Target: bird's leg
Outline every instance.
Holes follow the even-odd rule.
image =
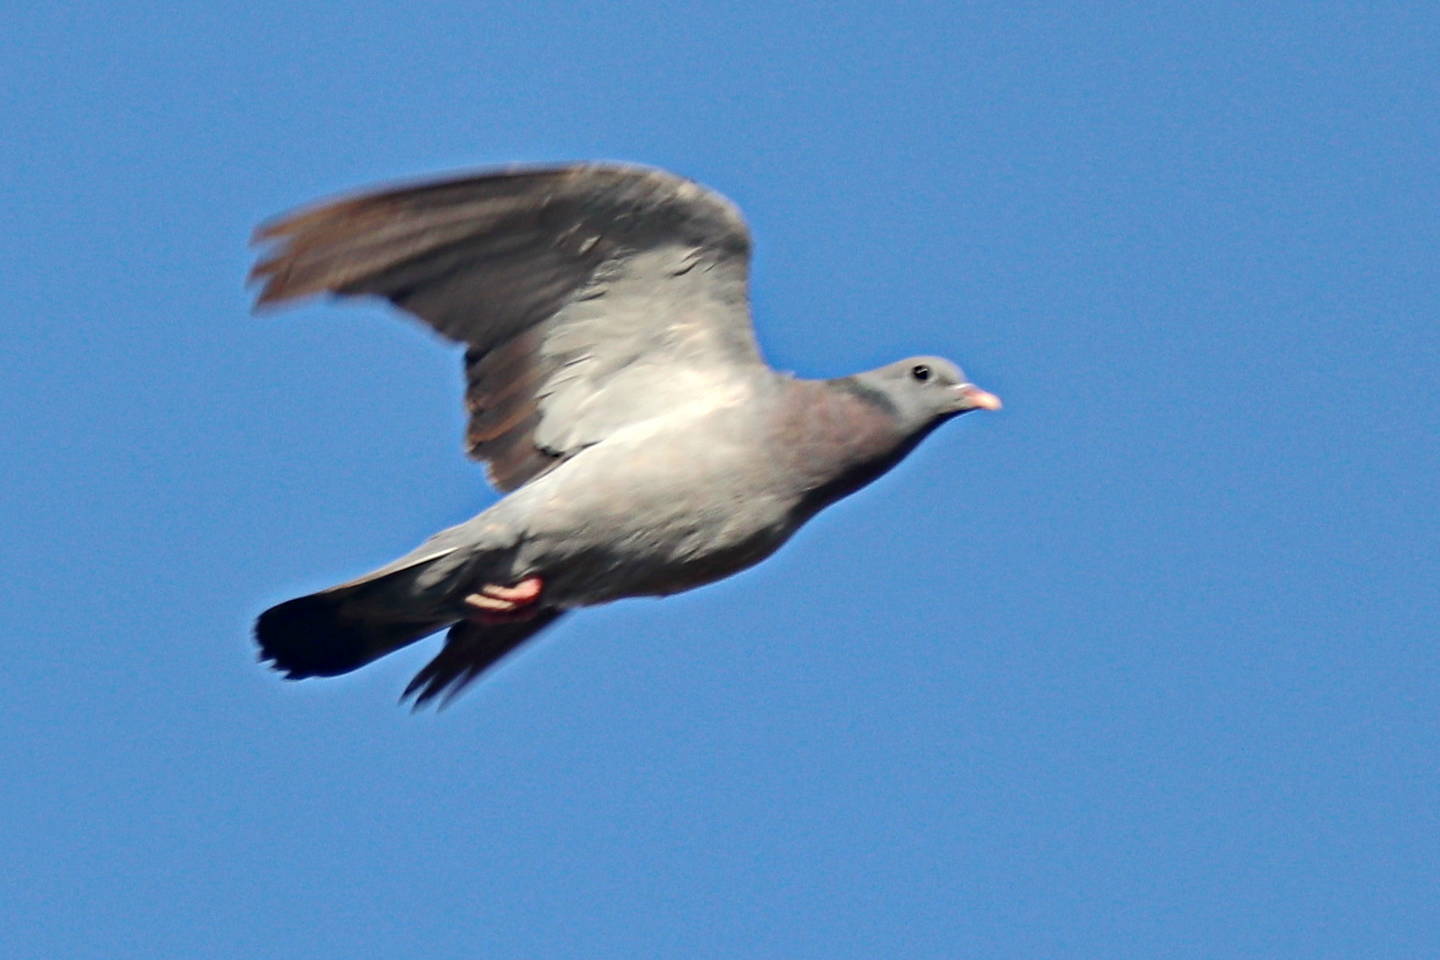
[[[469,618],[486,625],[527,620],[536,614],[536,602],[543,591],[543,580],[537,576],[531,576],[511,586],[496,584],[484,584],[478,592],[467,595],[464,601],[470,611]]]

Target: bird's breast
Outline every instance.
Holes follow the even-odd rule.
[[[518,573],[540,573],[551,585],[552,597],[578,607],[629,596],[668,595],[721,579],[764,559],[788,539],[795,526],[796,491],[775,480],[768,458],[755,456],[754,429],[713,415],[706,423],[673,423],[648,435],[640,431],[595,445],[539,481],[527,492],[527,547],[520,552]]]

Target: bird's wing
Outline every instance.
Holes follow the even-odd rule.
[[[257,306],[318,294],[383,296],[451,339],[466,344],[468,445],[471,456],[488,463],[490,481],[503,492],[513,489],[615,430],[696,403],[723,403],[763,367],[751,327],[747,289],[750,236],[738,209],[716,192],[662,171],[623,165],[579,165],[486,174],[356,196],[292,214],[260,227],[255,241],[272,245],[251,276],[263,283]]]
[[[565,614],[562,610],[542,609],[530,620],[484,626],[465,619],[453,625],[447,634],[444,648],[410,681],[400,699],[413,698],[412,707],[417,710],[439,697],[439,705],[443,707],[461,693],[482,674],[530,638]]]

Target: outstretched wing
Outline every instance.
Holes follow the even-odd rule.
[[[650,168],[616,165],[578,165],[487,174],[361,195],[302,211],[261,227],[255,239],[273,246],[251,274],[263,284],[257,303],[263,306],[319,293],[383,296],[451,339],[467,344],[468,451],[487,464],[493,485],[507,492],[622,427],[710,398],[722,398],[762,367],[749,317],[747,286],[750,241],[745,223],[731,202],[696,183]]]

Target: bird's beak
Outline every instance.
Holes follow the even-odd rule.
[[[964,383],[954,387],[962,410],[981,409],[994,411],[1002,409],[1002,402],[999,397],[982,389],[970,383]]]

